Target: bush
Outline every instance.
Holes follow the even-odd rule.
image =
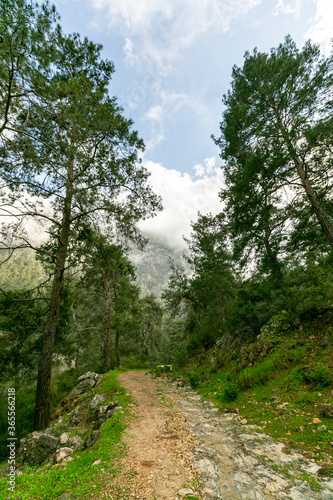
[[[314,405],[316,398],[316,396],[310,393],[306,392],[302,392],[300,393],[299,393],[295,402],[298,405]]]
[[[224,387],[223,393],[223,397],[225,401],[230,401],[228,402],[234,401],[237,399],[238,395],[238,386],[236,383],[230,382]]]
[[[33,431],[34,416],[35,402],[36,386],[28,386],[21,389],[16,392],[16,436],[18,441],[29,433]],[[5,391],[3,395],[0,396],[0,442],[0,461],[5,459],[8,455],[7,438],[8,427],[7,412],[8,405],[7,392]]]
[[[320,364],[318,364],[313,372],[310,372],[308,375],[313,385],[314,385],[319,388],[322,387],[324,388],[330,386],[332,382],[332,374],[329,368],[324,365]]]
[[[293,388],[298,388],[300,385],[304,380],[303,372],[303,368],[299,366],[295,368],[290,372],[290,373],[287,380],[288,384],[288,387]]]
[[[200,374],[198,372],[194,371],[188,373],[188,376],[190,384],[193,388],[198,387],[199,383],[200,385],[201,378]]]
[[[64,398],[68,395],[71,390],[75,385],[78,377],[76,370],[73,368],[60,372],[56,372],[52,378],[51,387],[51,395],[50,393],[51,407],[53,408]]]

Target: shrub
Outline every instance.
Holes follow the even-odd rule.
[[[236,383],[230,382],[224,387],[223,393],[223,397],[225,401],[234,401],[237,399],[238,395],[238,386]]]
[[[329,368],[326,366],[322,364],[318,364],[315,369],[314,371],[309,373],[308,376],[313,384],[318,387],[327,387],[331,385],[332,381],[332,374]]]
[[[191,386],[195,388],[196,387],[200,384],[201,378],[200,374],[196,371],[192,371],[188,373],[188,375],[189,381]]]
[[[295,368],[290,372],[290,373],[287,380],[288,384],[288,387],[293,388],[298,388],[303,381],[304,381],[303,372],[303,368],[299,366]]]

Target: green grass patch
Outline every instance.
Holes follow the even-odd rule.
[[[17,476],[15,493],[8,492],[7,477],[0,478],[0,489],[8,499],[20,498],[24,500],[32,499],[39,500],[55,500],[64,492],[71,493],[71,499],[85,499],[91,496],[92,492],[99,493],[107,477],[115,473],[117,460],[124,454],[124,446],[121,441],[122,434],[126,426],[126,415],[117,411],[101,429],[101,437],[93,450],[89,449],[73,453],[73,461],[68,463],[65,468],[57,467],[50,465],[43,467],[27,467],[22,475]],[[124,410],[132,398],[126,395],[126,390],[120,386],[116,379],[120,372],[112,371],[104,376],[104,380],[96,392],[103,394],[110,400],[115,396]],[[101,458],[101,464],[93,466],[93,462]]]

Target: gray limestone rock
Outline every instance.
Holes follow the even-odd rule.
[[[91,435],[87,437],[84,443],[85,448],[90,448],[94,446],[100,437],[101,431],[99,430],[94,430]]]
[[[99,405],[105,402],[105,397],[97,393],[91,401],[90,400],[89,407],[91,410],[95,410]]]
[[[19,460],[30,465],[39,465],[43,463],[56,451],[60,444],[59,439],[49,434],[35,432],[20,441],[20,445],[17,454],[18,460]]]
[[[82,447],[84,442],[83,440],[80,436],[76,435],[74,435],[68,439],[67,446],[73,449],[74,451]]]

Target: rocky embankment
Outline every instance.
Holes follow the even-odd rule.
[[[67,398],[63,399],[55,413],[55,420],[50,427],[43,432],[34,432],[21,440],[17,453],[17,459],[21,467],[47,464],[52,463],[66,466],[67,462],[72,460],[71,454],[76,450],[93,447],[100,437],[100,430],[103,425],[113,414],[115,409],[118,405],[117,401],[106,402],[105,397],[100,394],[93,395],[94,390],[98,387],[102,379],[102,375],[90,371],[78,378],[76,385],[70,393]]]

